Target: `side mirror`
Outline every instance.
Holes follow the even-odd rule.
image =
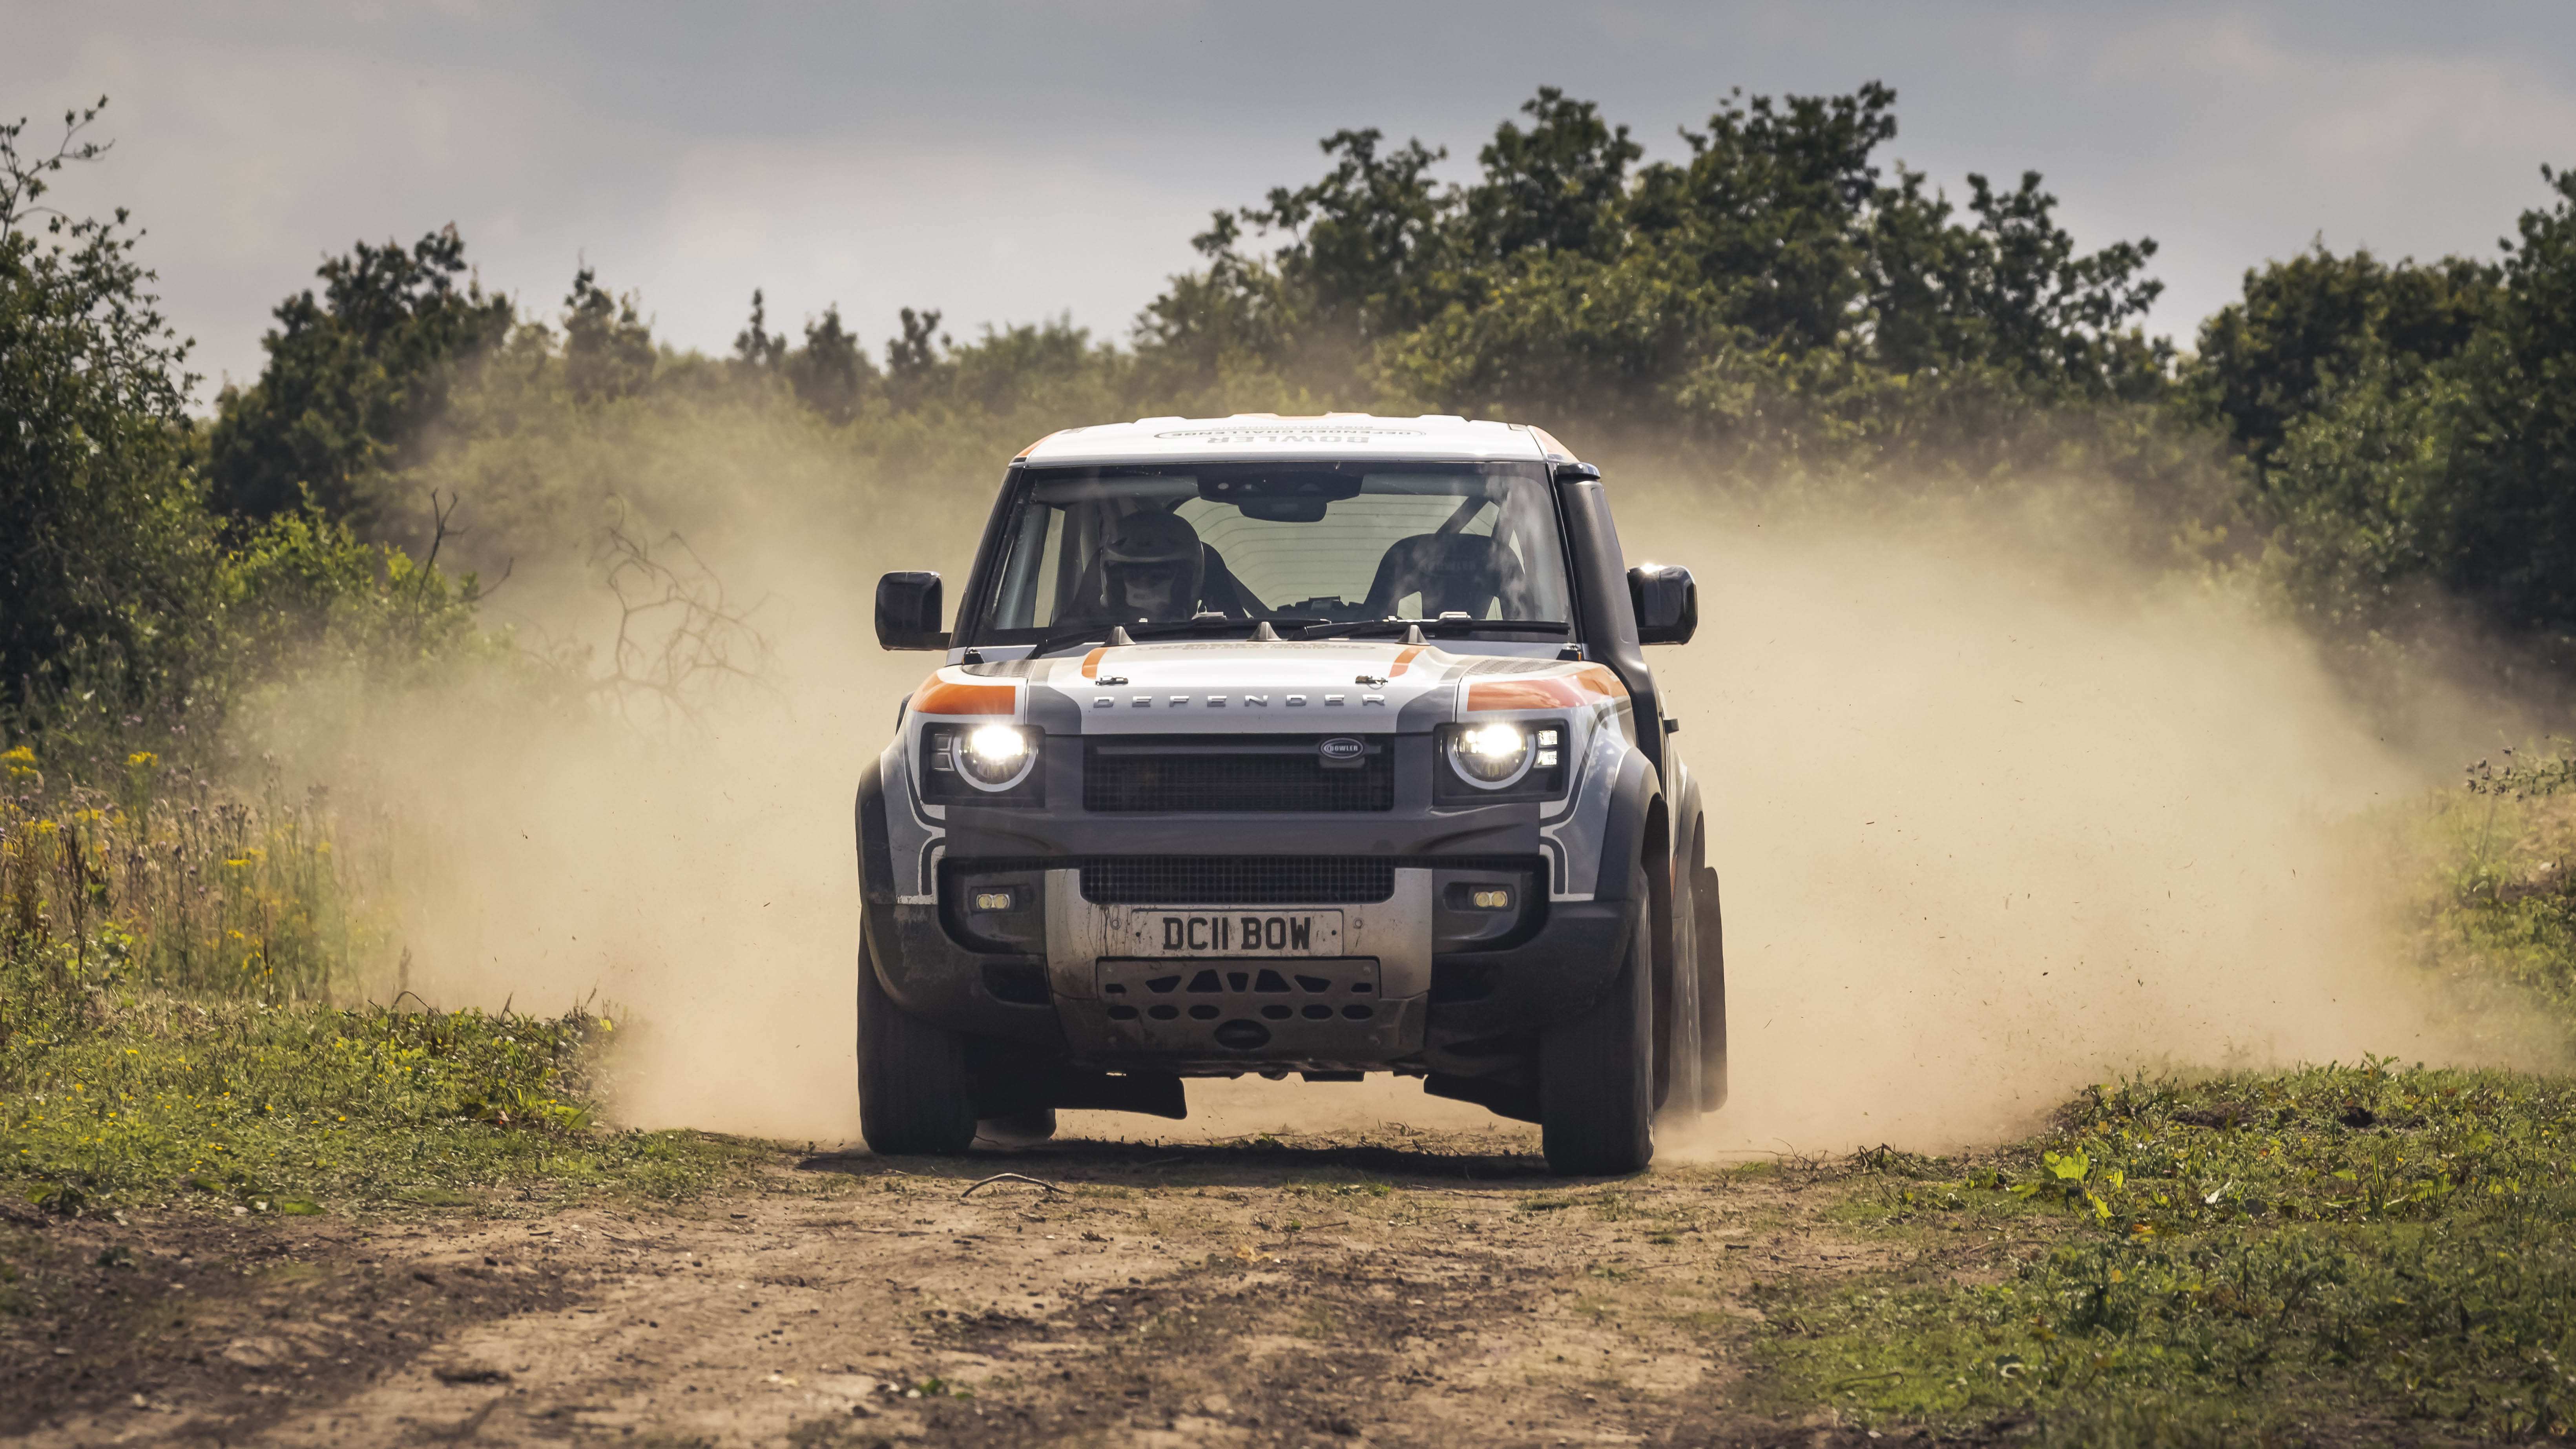
[[[940,628],[943,615],[942,579],[938,573],[905,571],[884,573],[878,585],[875,606],[875,626],[880,645],[887,650],[945,650],[950,636]]]
[[[1644,644],[1686,644],[1695,634],[1698,617],[1695,579],[1687,568],[1647,564],[1630,569],[1627,576],[1640,642]]]

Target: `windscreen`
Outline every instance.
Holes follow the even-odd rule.
[[[1029,643],[1090,625],[1171,623],[1213,614],[1229,619],[1334,622],[1440,618],[1571,623],[1563,556],[1550,486],[1538,465],[1281,463],[1033,470],[1023,478],[973,643]]]

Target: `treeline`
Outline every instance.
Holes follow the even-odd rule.
[[[21,154],[22,126],[0,136],[0,490],[0,700],[12,735],[129,720],[183,724],[299,650],[419,660],[471,645],[473,587],[414,560],[487,564],[618,521],[754,507],[800,471],[823,526],[862,530],[880,489],[949,490],[974,510],[1007,451],[1065,423],[1144,414],[1347,408],[1451,412],[1538,420],[1608,462],[1654,465],[1731,496],[1821,495],[1848,506],[2077,477],[2115,490],[2140,548],[2173,564],[2247,572],[2320,630],[2349,641],[2404,628],[2430,600],[2462,601],[2480,625],[2566,667],[2576,656],[2576,181],[2553,171],[2497,258],[2419,263],[2316,251],[2260,267],[2185,352],[2139,327],[2157,292],[2151,239],[2080,249],[2036,172],[2002,184],[1971,174],[1960,198],[1889,159],[1896,97],[1876,84],[1839,97],[1729,97],[1662,162],[1590,104],[1544,88],[1479,149],[1471,181],[1437,180],[1446,152],[1359,129],[1325,139],[1323,175],[1211,219],[1199,255],[1114,343],[1060,321],[950,337],[937,310],[905,310],[874,355],[835,308],[775,331],[761,292],[727,355],[679,351],[653,337],[640,303],[580,269],[559,307],[540,312],[481,289],[453,227],[406,245],[360,243],[278,307],[258,380],[220,394],[211,420],[185,413],[185,352],[157,316],[124,219],[67,221],[41,209],[44,177],[85,158],[78,115],[55,153]],[[432,499],[464,497],[475,528],[449,539]]]

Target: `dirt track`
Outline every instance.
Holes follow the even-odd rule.
[[[1741,1408],[1739,1363],[1756,1317],[1746,1291],[1764,1276],[1851,1272],[1881,1257],[1814,1223],[1827,1193],[1794,1172],[1668,1166],[1629,1182],[1567,1184],[1544,1176],[1531,1130],[1431,1134],[1386,1129],[1189,1147],[1072,1141],[951,1161],[783,1156],[754,1191],[672,1213],[486,1205],[481,1214],[359,1224],[341,1218],[22,1225],[13,1259],[46,1261],[45,1297],[98,1305],[94,1311],[20,1317],[0,1340],[0,1374],[12,1386],[0,1429],[37,1446],[127,1443],[346,1445],[608,1441],[635,1444],[1500,1444],[1824,1442],[1840,1437]],[[964,1194],[975,1179],[1007,1170],[1056,1185],[1000,1180]],[[100,1252],[126,1244],[138,1266],[98,1266]]]

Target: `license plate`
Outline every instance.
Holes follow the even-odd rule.
[[[1342,954],[1342,911],[1281,912],[1254,910],[1224,911],[1135,907],[1129,909],[1126,949],[1119,954],[1150,957],[1173,956],[1337,956]]]

